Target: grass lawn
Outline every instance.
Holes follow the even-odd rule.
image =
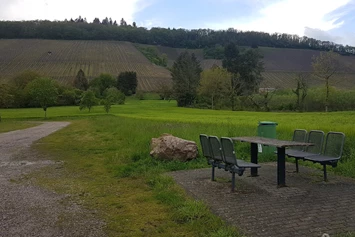
[[[9,120],[4,120],[0,122],[0,133],[2,133],[17,130],[33,127],[38,125],[38,123],[25,121]]]
[[[91,113],[79,111],[78,107],[63,107],[49,108],[47,114],[50,120],[64,120],[71,121],[71,125],[43,139],[33,147],[54,159],[64,161],[63,169],[45,168],[32,175],[40,185],[60,193],[71,194],[70,198],[89,208],[98,210],[98,215],[107,222],[107,233],[111,236],[239,236],[238,231],[224,224],[222,220],[213,215],[202,202],[190,199],[171,178],[164,175],[167,171],[207,167],[205,159],[201,157],[188,163],[156,161],[149,156],[151,138],[159,136],[163,133],[169,133],[182,138],[198,142],[199,133],[221,136],[240,136],[255,135],[258,121],[274,121],[278,123],[277,130],[278,138],[291,139],[293,130],[297,128],[312,129],[320,129],[326,132],[331,130],[344,132],[347,136],[344,157],[336,169],[328,169],[346,176],[355,177],[355,166],[353,146],[355,139],[355,128],[352,124],[355,112],[317,113],[274,113],[217,111],[182,108],[176,108],[176,102],[128,100],[125,105],[114,106],[107,116],[102,106],[95,107]],[[0,110],[4,121],[18,119],[43,120],[43,111],[39,109],[17,109],[15,110]],[[248,144],[238,146],[238,153],[246,157],[249,153]],[[274,157],[263,156],[260,160],[270,160]]]

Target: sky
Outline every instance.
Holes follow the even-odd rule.
[[[107,0],[103,1],[81,0],[0,0],[0,20],[61,20],[80,17],[86,17],[90,23],[96,16],[101,20],[106,17],[110,17],[118,22],[123,17],[129,25],[135,21],[137,25],[149,28],[156,27],[193,29],[206,28],[218,30],[232,28],[245,31],[260,31],[270,33],[283,33],[294,34],[347,45],[355,46],[355,0]]]

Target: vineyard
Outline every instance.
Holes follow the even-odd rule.
[[[124,71],[137,71],[138,83],[138,90],[147,91],[157,91],[163,83],[171,84],[171,78],[169,70],[151,63],[132,43],[115,41],[81,41],[47,40],[0,40],[0,81],[8,81],[21,71],[32,70],[55,79],[64,84],[71,84],[80,68],[85,72],[86,77],[90,80],[98,76],[102,73],[108,73],[115,76]],[[264,79],[260,87],[269,88],[294,88],[296,84],[295,79],[300,72],[312,72],[311,64],[313,55],[318,56],[320,51],[300,49],[260,48],[264,58],[265,70],[262,74]],[[355,56],[340,56],[341,60],[345,66],[340,74],[330,83],[338,88],[355,89]],[[168,67],[171,67],[179,55],[185,49],[160,46],[150,46],[156,48],[158,54],[166,54],[168,58]],[[222,66],[221,60],[208,59],[203,60],[203,49],[187,50],[195,55],[201,62],[202,68],[207,69],[215,65]],[[314,76],[309,77],[309,86],[319,86],[325,83]]]
[[[260,87],[265,88],[274,88],[278,89],[295,88],[297,75],[302,72],[310,74],[308,83],[310,87],[324,86],[324,82],[315,76],[311,75],[312,69],[312,56],[319,56],[320,52],[315,50],[295,49],[268,48],[264,47],[260,47],[260,51],[264,57],[264,62],[265,72],[261,73],[264,79]],[[343,89],[355,89],[355,57],[351,56],[340,56],[340,60],[344,65],[341,72],[331,80],[331,85]],[[197,50],[187,50],[191,53],[195,53],[196,57],[201,61],[201,67],[204,69],[210,69],[213,65],[222,66],[222,60],[208,59],[203,59],[203,49]],[[171,66],[178,56],[184,49],[179,49],[160,46],[156,46],[157,50],[162,54],[166,54],[168,57],[168,65]]]
[[[8,81],[17,74],[23,71],[28,70],[36,71],[42,75],[51,77],[63,84],[71,84],[80,68],[85,72],[86,77],[90,80],[98,76],[102,73],[108,73],[117,76],[120,72],[127,71],[133,71],[137,72],[138,84],[138,90],[149,91],[156,91],[162,83],[171,83],[170,73],[167,69],[155,65],[151,63],[129,42],[108,41],[70,41],[48,40],[0,40],[0,81]]]

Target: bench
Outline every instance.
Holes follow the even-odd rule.
[[[328,181],[327,176],[326,165],[331,165],[332,167],[336,167],[338,162],[340,159],[342,155],[345,139],[345,134],[340,132],[328,132],[326,136],[326,139],[323,151],[321,154],[308,156],[307,155],[303,157],[305,161],[310,161],[314,163],[319,163],[323,165],[324,181],[326,182]]]
[[[307,144],[308,143],[312,143],[315,145],[313,146],[308,146],[304,148],[302,147],[297,148],[287,149],[285,153],[288,157],[293,158],[295,158],[296,167],[296,171],[298,174],[299,170],[298,160],[302,159],[303,161],[304,157],[308,157],[321,154],[322,146],[324,138],[324,132],[319,130],[311,130],[308,134]],[[293,140],[299,140],[300,142],[304,142],[306,138],[307,134],[307,130],[296,129],[293,136]]]
[[[219,138],[215,136],[208,136],[204,134],[200,134],[200,139],[203,155],[207,158],[208,162],[212,167],[212,181],[214,181],[215,172],[215,168],[223,169],[228,172],[232,173],[232,187],[231,189],[233,193],[235,189],[235,174],[242,176],[244,172],[247,168],[260,168],[260,165],[244,161],[236,158],[236,156],[234,148],[234,144],[231,138],[223,137],[219,141]]]
[[[212,171],[211,180],[214,181],[215,181],[215,168],[219,168],[219,169],[223,168],[224,170],[225,166],[223,162],[223,158],[219,156],[214,156],[212,152],[212,149],[211,144],[209,140],[209,136],[205,134],[200,134],[199,139],[200,137],[200,142],[203,156],[207,159],[207,163],[212,166]]]
[[[242,176],[246,168],[258,168],[262,167],[260,165],[249,162],[239,159],[237,159],[233,141],[231,138],[227,137],[222,137],[221,140],[221,145],[223,153],[224,161],[226,166],[226,170],[230,171],[232,174],[232,192],[234,192],[235,186],[235,176],[236,172],[239,176]]]

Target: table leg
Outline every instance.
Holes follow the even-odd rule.
[[[251,143],[251,162],[257,164],[258,164],[258,148],[256,143]],[[251,176],[253,177],[258,176],[258,168],[251,168]]]
[[[278,187],[284,187],[286,186],[285,177],[286,170],[285,169],[285,148],[283,147],[279,148],[278,146],[277,151],[277,157],[278,155],[277,164],[277,181]]]

